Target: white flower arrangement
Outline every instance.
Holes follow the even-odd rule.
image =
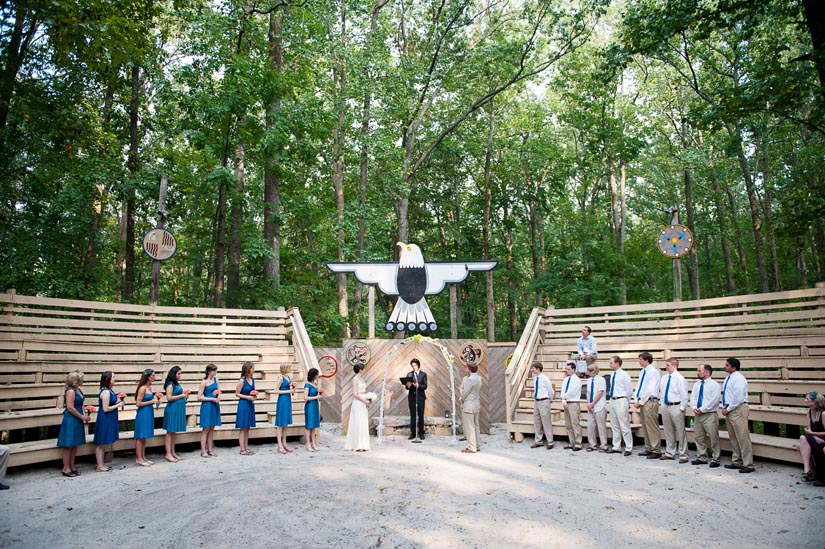
[[[377,397],[376,393],[372,392],[368,392],[363,395],[366,400],[370,403],[375,400],[377,399]]]

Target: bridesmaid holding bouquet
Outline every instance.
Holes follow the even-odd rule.
[[[317,431],[320,426],[320,409],[319,400],[322,396],[322,390],[319,389],[317,382],[319,374],[319,370],[315,368],[311,368],[308,372],[307,377],[307,382],[304,387],[305,413],[305,434],[306,442],[305,447],[307,451],[312,452],[318,451],[316,442],[317,436]]]
[[[240,455],[252,455],[256,453],[250,450],[248,444],[250,429],[256,426],[254,402],[257,398],[258,393],[255,387],[254,372],[254,364],[251,362],[245,362],[242,366],[241,377],[236,386],[235,394],[239,399],[237,410],[235,427],[240,430],[239,437]]]
[[[281,376],[278,389],[274,392],[279,395],[278,397],[276,411],[276,419],[275,423],[278,446],[278,453],[285,454],[292,451],[288,448],[286,438],[287,427],[292,424],[292,394],[296,384],[290,380],[289,374],[292,368],[287,364],[282,364],[280,367]]]
[[[116,394],[113,388],[115,377],[113,371],[105,371],[101,376],[100,383],[98,412],[93,441],[95,445],[96,472],[108,472],[112,470],[112,466],[106,466],[104,460],[105,453],[104,446],[115,443],[119,438],[119,427],[118,408],[122,403],[122,398],[125,398],[125,393]]]
[[[135,421],[134,431],[136,458],[136,462],[139,466],[148,467],[154,463],[146,458],[146,440],[154,436],[154,413],[153,406],[159,403],[159,398],[152,391],[151,385],[155,380],[155,373],[153,369],[148,369],[143,372],[139,381],[135,399],[137,410]]]
[[[183,459],[175,453],[175,434],[186,431],[186,403],[190,391],[185,391],[180,384],[182,369],[178,366],[173,366],[168,373],[164,385],[167,402],[164,412],[163,427],[167,432],[165,438],[166,460],[173,463]]]
[[[63,417],[57,442],[57,446],[63,448],[62,455],[63,466],[62,475],[66,477],[74,477],[80,475],[75,464],[77,452],[77,447],[86,443],[84,424],[90,422],[90,416],[84,413],[83,403],[85,399],[85,395],[80,388],[83,384],[83,373],[75,369],[67,375],[65,384]]]
[[[201,452],[201,457],[216,457],[213,448],[214,427],[222,425],[219,401],[221,392],[218,389],[218,381],[216,376],[217,370],[217,366],[213,364],[208,364],[205,369],[205,377],[201,382],[198,395],[198,399],[201,403],[200,414],[200,425],[202,429],[200,438]]]

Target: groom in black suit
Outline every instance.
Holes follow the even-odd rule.
[[[418,427],[418,433],[420,440],[425,440],[425,434],[424,411],[426,399],[427,377],[425,372],[420,371],[420,362],[417,358],[413,358],[410,362],[413,370],[406,376],[413,381],[407,382],[406,387],[408,391],[408,401],[410,413],[410,429],[411,433],[409,439],[416,439],[416,422]]]

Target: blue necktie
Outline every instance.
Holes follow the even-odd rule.
[[[589,395],[589,402],[592,403],[593,401],[594,381],[594,380],[592,377],[591,380]]]
[[[613,394],[615,386],[615,382],[614,384],[615,378],[615,372],[614,372],[611,377],[611,386],[609,395],[611,399],[613,398]]]
[[[565,384],[565,387],[564,391],[565,395],[564,396],[566,397],[567,392],[569,388],[570,381],[570,377],[568,377]]]
[[[701,408],[703,401],[703,397],[704,381],[706,380],[702,380],[700,386],[699,394],[698,395],[697,408]]]
[[[636,394],[637,399],[639,398],[644,382],[644,381],[646,374],[646,370],[643,370],[643,371],[637,390],[637,396]]]
[[[669,389],[672,377],[671,375],[668,375],[668,380],[666,386],[665,401],[665,405],[670,404],[669,397]]]
[[[537,376],[535,379],[535,393],[534,398],[537,399],[538,397],[539,383],[539,379],[541,379]]]
[[[727,407],[725,395],[726,391],[726,387],[730,378],[730,376],[728,376],[725,381],[722,391],[722,406],[726,408]]]

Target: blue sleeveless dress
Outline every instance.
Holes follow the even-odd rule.
[[[68,410],[69,403],[65,402],[67,390],[64,394],[64,408],[63,417],[57,442],[57,447],[73,447],[85,444],[86,440],[84,425],[83,421],[71,414]],[[74,389],[75,396],[72,404],[74,408],[81,416],[84,415],[83,406],[85,396],[79,388]]]
[[[202,402],[200,410],[200,426],[203,428],[207,428],[222,425],[221,420],[220,408],[218,404],[211,402]],[[214,391],[218,390],[218,383],[216,378],[213,382],[204,389],[204,397],[209,398],[215,398]]]
[[[319,400],[316,399],[305,402],[305,428],[308,429],[320,428],[320,411]],[[318,388],[311,384],[307,384],[308,392],[308,396],[313,397],[318,395]]]
[[[292,404],[290,392],[285,394],[280,394],[277,401],[275,426],[280,427],[288,426],[292,424]],[[290,389],[291,380],[287,376],[283,376],[279,390],[286,391]]]
[[[244,399],[240,399],[237,408],[235,428],[242,429],[256,427],[254,401]],[[241,390],[241,395],[249,396],[252,390],[255,390],[255,382],[253,378],[251,383],[245,378],[243,378],[243,386]]]
[[[173,433],[186,432],[186,400],[182,398],[167,403],[164,411],[163,428],[168,432]],[[173,389],[172,396],[182,395],[183,391],[182,386],[176,383],[172,383]]]
[[[105,412],[103,406],[104,404],[101,395],[104,391],[109,391],[108,407],[117,403],[117,394],[111,389],[101,388],[99,392],[99,405],[95,427],[93,443],[96,445],[112,444],[119,439],[119,431],[118,410],[116,408],[110,412]]]
[[[134,439],[146,439],[154,437],[154,415],[153,404],[137,408],[135,420]],[[154,399],[154,393],[148,391],[143,398],[144,402]]]

